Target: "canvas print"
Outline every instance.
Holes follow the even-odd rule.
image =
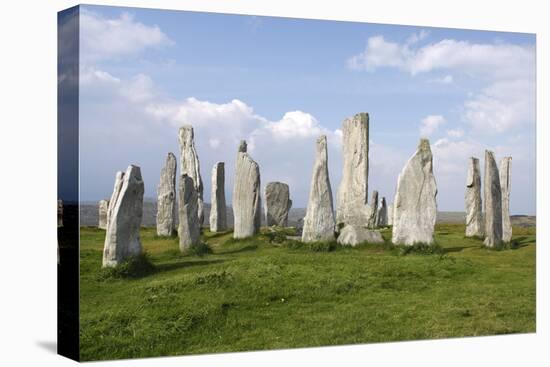
[[[86,361],[402,341],[536,332],[536,157],[535,66],[536,38],[535,34],[181,11],[83,5],[59,12],[58,155],[59,189],[59,353]]]

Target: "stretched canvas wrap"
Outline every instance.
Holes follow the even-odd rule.
[[[537,41],[534,34],[336,21],[82,5],[58,12],[58,353],[73,359],[86,361],[293,348],[535,332],[536,176],[535,54]]]

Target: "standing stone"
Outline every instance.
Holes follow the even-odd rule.
[[[368,169],[369,163],[368,159],[369,147],[369,115],[366,113],[359,113],[352,117],[344,120],[342,127],[343,167],[343,176],[337,194],[337,199],[336,222],[339,228],[343,224],[360,225],[364,225],[369,214],[369,208],[367,208],[368,184]]]
[[[484,242],[486,247],[496,248],[500,247],[502,243],[503,232],[502,219],[502,197],[499,173],[494,156],[493,152],[486,150],[485,155],[484,191],[485,232],[485,238]]]
[[[165,166],[161,169],[160,180],[157,191],[157,215],[156,219],[157,231],[157,236],[170,236],[174,234],[176,226],[175,222],[176,216],[176,171],[177,161],[175,155],[172,153],[168,153],[166,160]]]
[[[183,252],[191,247],[200,243],[200,226],[197,207],[198,203],[198,194],[195,188],[196,187],[192,178],[186,174],[182,174],[180,177],[179,186],[179,200],[178,204],[179,218],[179,225],[178,230],[180,251]]]
[[[268,227],[273,225],[285,227],[288,225],[288,214],[292,204],[289,195],[289,187],[287,184],[279,182],[271,182],[267,184],[265,191],[265,202],[266,222]]]
[[[109,205],[109,201],[107,200],[100,200],[98,204],[98,218],[99,216],[98,224],[98,228],[106,230],[107,228],[107,214]]]
[[[337,239],[337,242],[342,245],[351,246],[355,247],[359,244],[363,243],[376,244],[381,244],[385,242],[380,232],[375,230],[370,230],[361,226],[347,225],[346,224],[340,232]]]
[[[213,167],[211,181],[212,186],[211,197],[211,207],[209,221],[211,232],[216,232],[225,231],[227,228],[225,190],[225,173],[224,162],[217,162]]]
[[[388,226],[392,226],[393,224],[393,212],[394,204],[392,203],[390,203],[387,208],[387,224]]]
[[[437,212],[437,188],[435,178],[433,174],[433,160],[429,139],[421,139],[416,152],[408,161],[399,175],[394,203],[392,240],[393,244],[412,245],[416,243],[433,244],[433,235]]]
[[[329,179],[328,166],[327,140],[324,134],[317,139],[316,146],[316,154],[310,187],[309,199],[302,234],[302,242],[328,241],[334,240],[335,220],[333,208],[332,192]]]
[[[509,206],[511,187],[511,171],[512,157],[504,157],[500,163],[499,177],[500,181],[502,198],[502,218],[503,234],[502,236],[503,242],[508,243],[512,240],[512,227],[511,223]]]
[[[368,214],[367,217],[367,228],[371,228],[372,229],[377,227],[378,222],[377,218],[378,212],[378,191],[374,190],[372,194],[371,202],[368,204],[367,209]]]
[[[261,225],[261,207],[260,184],[260,174],[259,165],[251,158],[247,152],[247,146],[245,141],[241,141],[237,155],[235,167],[235,173],[233,197],[234,227],[233,238],[244,238],[252,236],[258,233]]]
[[[192,125],[184,125],[179,130],[180,161],[180,174],[185,174],[192,178],[195,185],[195,190],[197,191],[198,199],[197,207],[199,222],[201,226],[204,220],[203,185],[203,184],[200,172],[200,166],[197,152],[196,151],[194,141],[194,133]]]
[[[377,213],[377,227],[385,227],[387,224],[387,206],[385,197],[382,197]]]
[[[465,199],[466,217],[466,225],[465,236],[468,237],[475,237],[473,236],[483,237],[484,233],[484,225],[482,211],[481,184],[481,179],[479,163],[479,159],[471,157],[469,161],[469,166],[467,175]]]
[[[142,250],[140,238],[140,229],[142,217],[144,186],[139,166],[130,165],[125,172],[118,172],[116,176],[114,190],[109,202],[107,227],[103,255],[103,267],[109,267],[116,266],[127,258],[141,254]]]
[[[63,225],[63,201],[60,199],[58,199],[57,202],[57,221],[58,227],[62,227]]]

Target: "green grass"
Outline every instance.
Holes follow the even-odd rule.
[[[293,229],[262,229],[262,233],[250,239],[232,240],[231,232],[202,234],[206,248],[180,255],[177,238],[158,238],[153,228],[142,229],[142,242],[147,255],[145,264],[152,264],[151,272],[137,272],[138,276],[106,276],[101,264],[104,231],[93,228],[81,228],[81,325],[81,359],[87,360],[127,358],[315,346],[530,332],[535,332],[535,228],[514,228],[514,244],[511,249],[496,251],[483,248],[481,240],[464,238],[464,225],[437,225],[436,230],[437,251],[431,251],[421,247],[409,252],[390,245],[391,229],[382,230],[387,243],[380,245],[363,244],[355,248],[342,248],[334,243],[302,244],[298,241],[288,240],[281,233],[292,235]]]

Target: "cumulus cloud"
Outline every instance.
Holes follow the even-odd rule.
[[[464,132],[462,129],[458,128],[457,129],[453,129],[447,130],[447,134],[449,137],[456,138],[460,138],[464,136]]]
[[[446,121],[444,117],[440,115],[430,115],[422,119],[420,127],[420,135],[423,137],[428,137],[432,135],[440,126],[446,123]]]
[[[227,198],[231,198],[233,164],[239,141],[244,138],[248,141],[249,152],[260,165],[263,185],[276,180],[287,182],[291,186],[296,205],[305,206],[309,190],[310,171],[313,163],[315,139],[322,134],[326,134],[329,142],[329,164],[341,168],[341,132],[325,128],[312,114],[302,111],[290,111],[283,113],[280,119],[271,120],[255,112],[252,106],[238,99],[220,103],[197,99],[193,97],[177,100],[164,97],[157,89],[153,81],[148,76],[140,74],[128,79],[119,78],[96,68],[82,69],[81,76],[85,82],[81,84],[82,108],[81,130],[86,139],[81,143],[83,167],[82,180],[82,190],[90,196],[107,197],[112,187],[112,177],[114,173],[131,163],[141,166],[146,185],[146,196],[154,197],[154,190],[164,155],[158,152],[178,152],[177,131],[184,124],[192,124],[195,130],[195,139],[200,158],[203,180],[207,181],[210,169],[216,161],[226,161]],[[334,188],[339,181],[340,169],[333,169],[330,173]],[[205,197],[209,199],[210,193],[205,191]]]
[[[434,83],[443,84],[452,84],[454,80],[453,76],[449,74],[441,77],[430,79],[430,82]]]
[[[365,50],[358,54],[348,59],[348,65],[351,69],[372,71],[384,67],[394,67],[413,75],[440,70],[456,70],[480,78],[526,77],[534,75],[534,70],[524,65],[534,65],[535,57],[535,50],[533,46],[523,46],[503,43],[493,44],[481,44],[450,39],[446,39],[419,47],[415,47],[415,43],[406,42],[402,44],[386,40],[383,36],[379,35],[368,38]]]
[[[117,58],[136,54],[147,48],[165,46],[173,43],[166,34],[162,32],[158,26],[148,26],[134,20],[134,17],[128,13],[123,13],[117,18],[107,18],[99,14],[82,8],[80,15],[80,44],[81,50],[80,54],[84,62],[94,61],[98,61],[106,59]]]

